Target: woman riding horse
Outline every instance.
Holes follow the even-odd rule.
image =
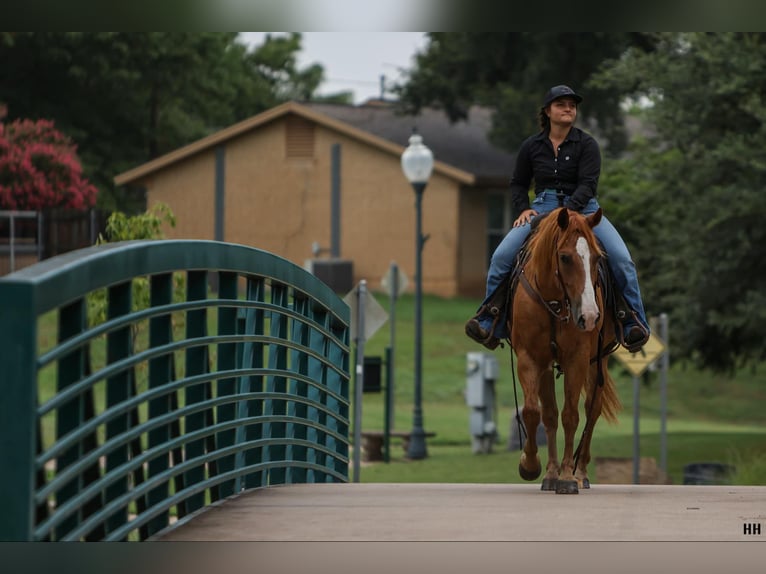
[[[599,145],[593,137],[574,126],[581,97],[566,85],[559,85],[549,89],[539,113],[541,132],[526,139],[519,150],[511,183],[513,205],[516,213],[520,213],[512,228],[496,249],[492,257],[487,278],[486,297],[476,316],[466,323],[465,330],[468,336],[492,350],[508,335],[504,321],[496,321],[491,312],[490,302],[495,292],[512,269],[517,254],[530,232],[532,218],[563,206],[585,215],[595,213],[599,208],[596,194],[601,165]],[[621,343],[631,352],[637,352],[647,341],[650,333],[641,298],[635,265],[625,244],[617,231],[603,216],[595,232],[608,255],[608,263],[615,282],[630,310],[622,321]],[[530,208],[528,190],[534,179],[536,196]]]

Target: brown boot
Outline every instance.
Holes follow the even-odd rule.
[[[490,350],[495,350],[500,343],[500,340],[492,335],[481,327],[477,319],[471,318],[465,325],[465,331],[467,336],[477,342],[483,345]]]

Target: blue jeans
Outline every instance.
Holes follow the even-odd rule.
[[[612,224],[603,216],[601,221],[593,230],[608,255],[607,260],[615,281],[617,289],[621,291],[626,302],[635,313],[644,328],[649,332],[649,328],[640,293],[635,265],[623,240]],[[517,254],[531,230],[531,226],[526,224],[521,226],[512,228],[498,246],[492,256],[488,273],[486,297],[483,304],[487,303],[506,275],[511,272]],[[559,207],[556,191],[546,190],[538,195],[530,206],[541,215],[550,212]],[[594,197],[588,203],[582,211],[583,216],[597,212],[599,205]],[[494,333],[497,338],[506,338],[508,334],[504,321],[499,321]],[[488,316],[479,317],[479,322],[484,329],[491,328],[492,318]],[[626,335],[634,323],[631,316],[624,320],[624,334]],[[564,206],[567,206],[568,196],[564,200]]]

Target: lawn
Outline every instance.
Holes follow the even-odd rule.
[[[463,325],[479,302],[459,298],[447,300],[425,296],[423,306],[423,401],[424,427],[437,435],[427,440],[428,458],[418,461],[407,460],[397,440],[391,445],[391,462],[366,464],[360,471],[361,482],[522,482],[518,475],[518,451],[507,449],[514,400],[509,349],[499,349],[494,352],[500,366],[500,375],[496,385],[498,408],[497,423],[501,436],[491,454],[472,454],[469,424],[470,408],[465,404],[466,353],[485,351],[463,334]],[[684,363],[671,363],[667,387],[667,473],[675,484],[683,483],[684,465],[697,462],[718,462],[734,465],[738,471],[732,482],[742,484],[766,484],[766,417],[762,408],[766,397],[766,369],[745,369],[731,376],[699,371]],[[412,296],[406,296],[397,301],[394,351],[395,425],[396,430],[412,429],[414,330]],[[630,459],[633,455],[633,378],[613,359],[609,369],[616,382],[623,408],[616,426],[601,420],[597,425],[592,444],[592,457],[622,457]],[[639,434],[640,456],[660,459],[661,400],[658,373],[650,373],[640,380],[639,409]],[[383,394],[366,393],[363,400],[362,429],[383,429],[384,411]],[[385,324],[366,344],[366,356],[384,356],[384,350],[390,343],[390,324]],[[390,304],[386,295],[377,294],[376,299],[387,310]],[[558,379],[559,391],[564,379]]]

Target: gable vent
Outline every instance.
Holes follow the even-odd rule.
[[[314,158],[314,123],[297,116],[290,116],[286,118],[286,158]]]

